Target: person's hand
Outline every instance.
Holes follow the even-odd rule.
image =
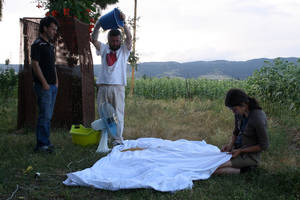
[[[90,36],[90,41],[95,47],[96,45],[97,40],[92,37],[94,36]]]
[[[91,43],[94,43],[94,40],[91,34],[89,40]]]
[[[45,83],[46,84],[42,84],[44,85],[42,86],[44,90],[49,90],[50,88],[49,84]]]
[[[232,147],[228,144],[226,145],[221,148],[221,152],[227,152],[231,151]]]
[[[121,10],[120,13],[120,19],[123,21],[125,21],[126,17],[125,15]]]
[[[241,149],[236,149],[231,152],[229,153],[232,154],[232,158],[234,158],[241,154]]]

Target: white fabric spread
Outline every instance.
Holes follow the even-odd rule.
[[[111,153],[97,161],[92,167],[80,171],[67,174],[68,178],[63,183],[70,186],[85,186],[109,190],[129,189],[138,188],[152,188],[159,191],[170,192],[190,188],[193,186],[193,180],[208,179],[215,170],[222,164],[231,159],[231,155],[220,151],[218,147],[208,144],[204,141],[190,141],[182,139],[175,141],[166,140],[155,138],[142,138],[135,140],[125,140],[124,145],[114,147]],[[141,148],[144,150],[127,150],[131,148]]]

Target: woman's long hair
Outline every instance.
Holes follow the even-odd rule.
[[[254,98],[248,96],[243,90],[239,89],[231,89],[227,92],[225,100],[225,106],[230,107],[238,106],[242,106],[242,103],[248,104],[249,110],[258,109],[262,109],[259,105],[258,101]]]

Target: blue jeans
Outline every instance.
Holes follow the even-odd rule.
[[[38,119],[36,129],[36,135],[37,143],[36,147],[47,146],[51,145],[49,138],[50,134],[50,128],[51,120],[53,113],[55,103],[57,92],[57,88],[54,84],[50,84],[50,89],[48,90],[44,90],[41,84],[35,83],[34,85],[34,89],[37,97],[38,111]]]

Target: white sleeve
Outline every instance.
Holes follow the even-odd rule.
[[[122,46],[123,50],[124,53],[126,58],[128,59],[128,58],[130,54],[131,50],[128,50],[127,46],[125,45]]]
[[[104,52],[106,45],[105,44],[100,42],[101,41],[96,41],[98,42],[100,46],[100,50],[97,50],[96,48],[96,55],[99,56],[99,55],[102,56]]]

